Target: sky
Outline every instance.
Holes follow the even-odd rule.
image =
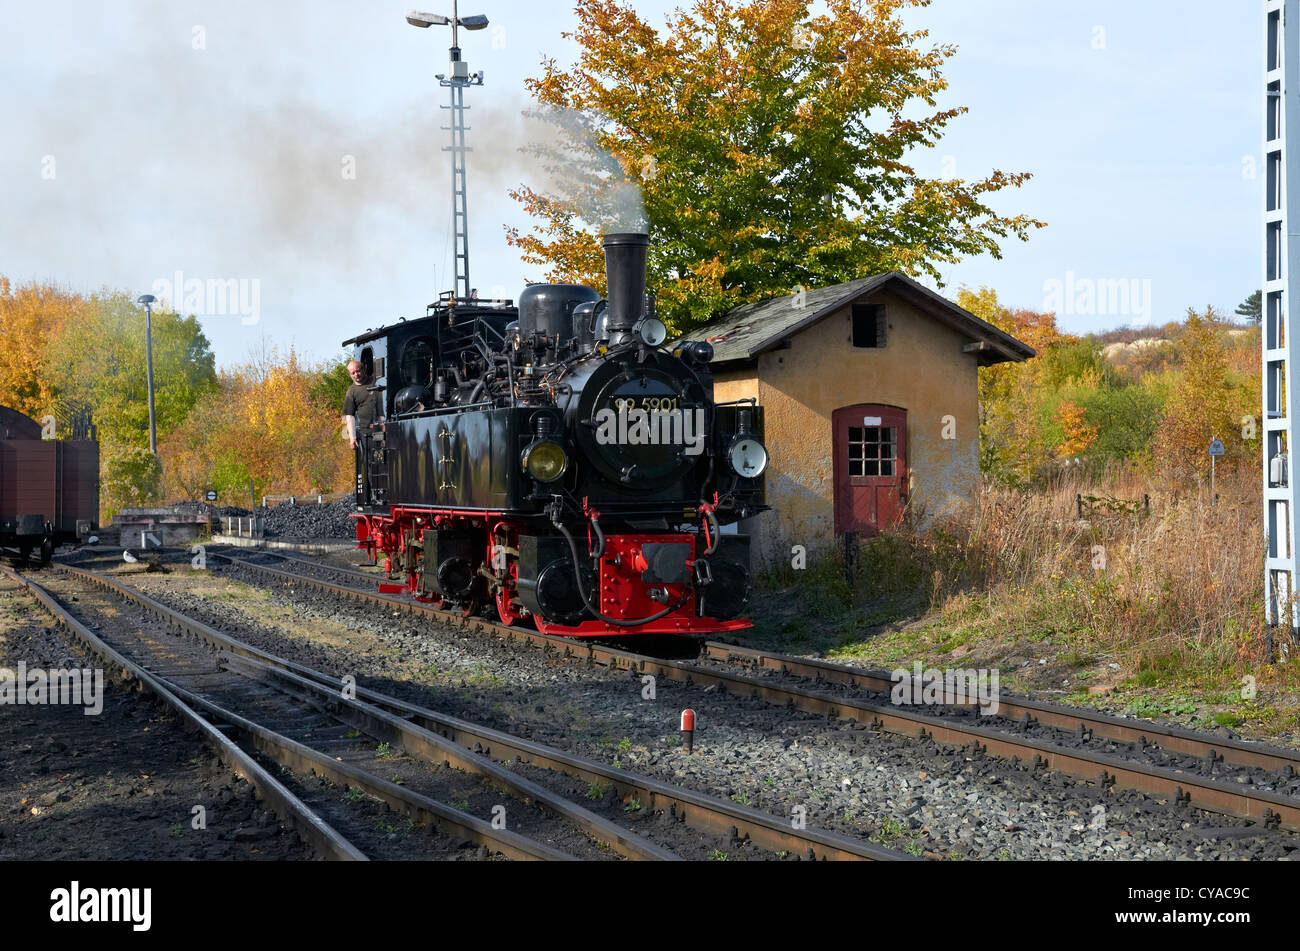
[[[16,283],[46,280],[75,290],[153,293],[198,316],[222,367],[237,364],[270,345],[320,361],[337,356],[343,339],[401,316],[415,317],[451,283],[450,160],[444,151],[445,96],[433,74],[446,71],[447,28],[414,29],[404,19],[412,0],[65,0],[52,4],[0,0],[0,273]],[[1006,240],[1001,258],[974,257],[944,269],[942,292],[989,286],[1006,306],[1056,311],[1062,328],[1075,333],[1163,323],[1210,304],[1227,314],[1261,284],[1263,0],[1110,0],[1057,5],[1031,0],[936,0],[903,16],[907,25],[960,48],[942,70],[951,85],[940,105],[967,107],[936,148],[910,157],[922,175],[979,180],[995,169],[1033,173],[1027,185],[992,196],[1000,214],[1024,213],[1049,223],[1026,242]],[[536,179],[518,145],[528,79],[546,57],[573,63],[578,46],[560,34],[577,26],[571,3],[548,0],[465,0],[460,15],[486,14],[490,28],[460,35],[464,57],[486,82],[466,93],[470,114],[469,201],[471,282],[484,295],[511,295],[543,275],[506,244],[503,229],[530,223],[507,189]],[[632,7],[657,26],[677,3],[633,0]],[[450,0],[417,0],[437,13]]]

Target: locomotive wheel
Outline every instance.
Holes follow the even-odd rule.
[[[498,588],[495,600],[498,615],[502,623],[508,626],[514,625],[523,621],[523,615],[513,606],[509,589],[503,585]]]
[[[513,595],[517,590],[518,564],[517,560],[511,560],[505,571],[505,580],[501,583],[497,584],[494,596],[498,616],[503,624],[510,626],[520,623],[524,620],[524,616],[513,603]]]

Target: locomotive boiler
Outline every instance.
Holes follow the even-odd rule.
[[[731,526],[764,510],[763,412],[755,401],[715,402],[708,343],[688,342],[669,350],[646,285],[647,234],[611,234],[603,237],[608,297],[580,284],[535,284],[524,289],[517,301],[456,300],[445,294],[422,319],[400,322],[346,341],[382,400],[383,421],[361,435],[355,489],[357,546],[386,561],[392,589],[472,615],[492,602],[503,623],[534,623],[540,631],[583,637],[650,633],[709,634],[751,626],[742,615],[750,590],[749,539]]]

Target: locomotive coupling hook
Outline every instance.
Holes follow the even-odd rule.
[[[703,558],[697,558],[692,562],[692,567],[695,577],[697,587],[703,587],[712,583],[713,579],[710,566],[707,560]]]

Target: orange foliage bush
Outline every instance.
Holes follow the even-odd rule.
[[[171,500],[201,498],[204,489],[215,488],[227,504],[239,504],[248,497],[248,483],[252,480],[255,495],[331,493],[349,488],[353,477],[353,455],[342,435],[339,406],[327,405],[318,390],[323,368],[306,366],[292,348],[284,357],[273,351],[267,358],[221,373],[218,391],[200,399],[185,421],[161,445],[166,496]]]

